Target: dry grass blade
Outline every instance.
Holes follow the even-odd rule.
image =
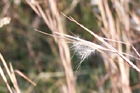
[[[3,79],[6,84],[8,89],[10,92],[11,93],[13,93],[13,91],[12,91],[10,86],[9,85],[5,76],[1,67],[0,65],[0,73]]]
[[[7,65],[6,62],[1,54],[0,53],[0,57],[5,68],[10,78],[10,79],[12,82],[15,88],[17,93],[20,93],[20,90],[17,83],[13,70],[12,65],[10,63],[11,73],[10,70]],[[9,88],[9,87],[8,86],[8,88]]]
[[[72,43],[79,43],[81,45],[87,45],[87,43],[90,47],[91,46],[96,49],[99,50],[99,49],[102,50],[113,52],[115,51],[111,51],[108,49],[96,44],[82,39],[68,35],[56,32],[53,32],[59,35],[55,35],[54,35],[43,32],[39,30],[35,29],[35,31],[40,32],[40,33],[54,37],[55,37],[63,39],[70,41],[72,41]],[[62,35],[66,37],[62,37],[60,35]]]
[[[48,2],[50,6],[51,11],[49,13],[47,12],[45,13],[42,9],[42,8],[36,0],[35,5],[40,13],[40,14],[44,20],[46,24],[52,32],[54,34],[53,30],[54,31],[57,31],[63,33],[65,32],[64,28],[66,27],[63,24],[63,20],[61,20],[62,15],[61,17],[59,11],[59,10],[57,6],[57,2],[54,0],[48,0]],[[58,39],[58,42],[56,38],[55,37],[56,42],[58,43],[59,51],[61,59],[64,69],[66,73],[66,77],[67,85],[69,93],[75,93],[76,89],[75,91],[75,81],[72,70],[70,58],[70,55],[68,46],[64,39]],[[72,81],[73,83],[71,83]]]
[[[56,35],[49,34],[36,29],[34,30],[43,34],[48,35],[53,37],[65,39],[71,41],[75,41],[76,44],[80,42],[82,42],[82,44],[85,43],[85,45],[89,44],[87,45],[92,45],[93,48],[93,45],[95,49],[100,50],[108,51],[114,53],[116,53],[114,51],[101,46],[93,43],[79,38],[64,34],[56,32],[54,32]],[[132,44],[123,42],[121,41],[111,40],[113,39],[102,38],[105,40],[111,41],[119,43],[127,44],[130,45],[135,52],[138,56],[140,55],[137,51]],[[123,54],[129,56],[138,60],[140,60],[140,58],[138,58],[132,55],[126,53],[120,52],[118,53]],[[66,36],[64,37],[60,37],[60,35]],[[75,43],[73,42],[72,42],[73,44]],[[75,53],[77,50],[76,48],[76,50]],[[79,42],[76,42],[77,41]]]
[[[15,76],[14,70],[11,63],[10,64],[11,76],[12,76],[13,84],[15,88],[17,93],[21,93],[18,85],[17,80]]]
[[[138,56],[139,58],[136,57],[135,56],[124,53],[120,52],[121,53],[125,55],[127,55],[134,58],[139,60],[140,60],[140,59],[139,59],[140,57],[140,55],[136,49],[132,44],[120,41],[112,40],[114,39],[102,38],[105,40],[115,42],[124,44],[129,45],[131,46],[134,51]]]
[[[126,61],[124,62],[126,62],[133,68],[138,72],[140,73],[140,69],[128,59],[120,53],[114,48],[100,37],[90,30],[79,23],[71,17],[67,17],[66,15],[62,13],[65,17],[74,22],[81,27],[91,34],[96,38],[103,44],[108,48],[112,50],[113,51],[124,60]]]
[[[15,70],[15,72],[19,74],[21,76],[27,80],[35,86],[37,85],[26,76],[21,72],[19,70]]]
[[[39,17],[41,16],[39,12],[35,6],[36,2],[34,0],[34,3],[33,3],[28,0],[26,0],[26,1],[35,12]]]
[[[17,80],[14,73],[14,70],[11,63],[10,63],[10,71],[2,55],[0,54],[0,58],[2,60],[2,62],[12,82],[13,85],[13,84],[17,93],[21,93],[17,83]],[[5,82],[6,82],[6,84],[10,92],[13,93],[13,92],[11,92],[11,89],[4,75],[4,74],[0,66],[0,72]],[[31,82],[34,86],[37,85],[29,79],[24,74],[17,70],[15,70],[15,72],[17,72],[20,75],[29,81],[28,81]],[[11,71],[11,72],[10,72]]]
[[[65,14],[67,14],[71,12],[76,6],[80,1],[81,0],[73,0],[70,6],[67,7],[64,11]]]
[[[77,66],[76,71],[78,70],[83,61],[87,58],[92,54],[95,54],[95,50],[96,50],[102,53],[107,55],[108,56],[104,51],[107,51],[113,53],[117,53],[115,52],[114,51],[101,46],[101,45],[96,44],[92,42],[81,39],[78,37],[74,37],[69,35],[56,32],[55,33],[54,31],[55,35],[49,34],[36,29],[34,30],[43,34],[48,35],[53,37],[65,39],[66,40],[71,42],[68,42],[74,44],[70,47],[75,51],[74,54],[76,53],[80,58],[81,59],[78,65]],[[124,54],[134,58],[140,60],[140,59],[131,55],[121,52],[118,53],[123,54]],[[62,36],[64,37],[61,37]]]
[[[8,67],[6,62],[0,52],[0,59],[1,59],[4,66],[12,82],[13,83],[14,83],[11,73]]]
[[[130,45],[136,54],[140,57],[140,55],[137,51],[132,44],[123,42],[122,41],[118,41],[111,39],[106,39],[108,38],[99,37],[105,40],[111,41],[124,44],[129,45]],[[59,35],[62,35],[68,38],[64,38],[62,39],[66,39],[69,40],[70,38],[74,40],[77,40],[83,42],[88,42],[86,41],[82,39],[78,38],[68,35],[56,32],[53,32]],[[111,52],[115,53],[115,51],[113,50],[108,49],[96,44],[94,45],[98,47],[98,49],[99,49]],[[117,51],[121,54],[123,54],[131,57],[136,59],[140,60],[140,58],[134,56],[126,53],[121,52]],[[38,32],[48,35],[52,36],[51,34],[48,34],[38,30]],[[55,37],[59,38],[63,38],[62,37],[56,36]],[[90,43],[86,43],[88,44]],[[93,42],[92,44],[94,44]],[[37,31],[37,30],[36,29],[36,31]],[[54,37],[54,34],[53,36]]]
[[[108,48],[102,47],[101,45],[98,45],[98,44],[92,43],[92,42],[88,41],[79,38],[81,38],[73,37],[74,36],[66,35],[66,34],[58,33],[58,32],[54,32],[56,35],[49,34],[36,29],[36,28],[35,31],[42,33],[42,34],[48,35],[53,37],[56,37],[56,38],[61,38],[61,39],[64,39],[70,41],[70,43],[74,44],[74,43],[79,45],[83,45],[80,47],[88,45],[87,47],[90,46],[94,50],[95,49],[99,51],[108,51],[109,52],[115,53],[113,50],[107,49]],[[121,53],[126,55],[128,55],[130,56],[133,57],[132,55],[126,54],[125,53]],[[140,60],[139,58],[136,58],[137,59]],[[64,37],[61,37],[61,36],[64,36]],[[71,48],[73,48],[73,46]],[[76,45],[73,45],[76,46]],[[76,48],[77,49],[77,48]],[[76,50],[77,51],[77,50]],[[135,58],[135,57],[134,57]]]

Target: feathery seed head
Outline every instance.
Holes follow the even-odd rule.
[[[75,41],[71,44],[73,44],[71,48],[72,48],[72,51],[73,49],[75,53],[81,60],[82,61],[83,61],[90,56],[90,55],[95,54],[95,48],[90,46],[86,45],[80,41]],[[77,38],[79,38],[78,36]]]

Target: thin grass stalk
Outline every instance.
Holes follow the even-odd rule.
[[[128,93],[132,93],[129,82],[129,67],[124,65],[125,71],[124,79],[125,81],[125,86],[123,87],[125,87],[124,91]],[[131,49],[129,45],[126,45],[126,53],[129,54],[130,54],[130,49]],[[129,42],[130,39],[127,39],[130,37],[124,36],[126,37],[125,41],[128,42]],[[130,57],[126,55],[126,58],[130,59]],[[122,35],[127,35],[125,33]],[[126,90],[127,88],[127,92]],[[121,46],[122,46],[122,45],[121,44]],[[123,50],[122,49],[122,51],[123,51]],[[127,79],[126,80],[126,78],[127,78]]]
[[[39,12],[35,6],[36,5],[36,1],[32,0],[33,1],[35,2],[29,2],[31,1],[27,0],[26,1],[29,5],[35,12],[39,17],[41,16]]]
[[[21,93],[18,85],[17,80],[14,73],[15,72],[16,72],[27,80],[35,86],[36,84],[33,82],[31,80],[18,70],[16,70],[14,71],[14,70],[11,63],[10,64],[10,70],[8,67],[6,62],[0,52],[0,58],[7,72],[14,87],[16,91],[16,93]],[[8,89],[9,89],[10,93],[13,93],[13,91],[11,91],[11,89],[4,74],[2,69],[1,68],[0,66],[0,72],[6,84]]]
[[[83,44],[83,45],[88,45],[88,46],[92,47],[92,48],[95,47],[94,44],[90,43],[88,41],[86,41],[79,38],[73,37],[65,34],[57,33],[56,35],[53,35],[36,30],[37,31],[44,34],[43,34],[50,35],[50,36],[57,37],[57,38],[66,39],[66,40],[73,41],[73,42],[78,43],[80,42],[81,44]],[[120,81],[120,79],[116,79],[116,77],[111,78],[113,79],[113,81],[115,81],[115,83],[118,83],[118,81]],[[122,62],[118,62],[122,64],[127,65],[123,61]],[[60,34],[65,36],[65,38],[60,36]],[[98,51],[102,52],[98,48],[95,48],[98,49]],[[113,61],[114,61],[113,58],[111,62],[115,63]],[[113,91],[116,92],[115,89]],[[57,34],[59,35],[57,36]],[[120,43],[121,45],[122,43]],[[111,71],[112,71],[114,68]],[[118,74],[115,74],[118,75]],[[118,41],[118,42],[120,42]],[[113,76],[115,76],[113,75]],[[55,33],[56,33],[56,32]],[[116,41],[117,42],[117,41]],[[122,62],[123,62],[123,63]],[[113,66],[113,65],[112,65]],[[112,68],[112,67],[111,67]]]
[[[130,43],[129,41],[130,37],[128,33],[127,37],[126,35],[123,35],[127,32],[124,31],[129,31],[129,22],[125,23],[126,21],[123,20],[129,20],[129,15],[127,14],[129,10],[128,11],[128,3],[127,2],[120,1],[120,2],[117,0],[113,0],[114,4],[116,4],[116,8],[115,8],[118,15],[119,22],[115,24],[112,14],[109,8],[109,6],[107,0],[103,0],[104,4],[105,13],[101,11],[103,11],[103,4],[101,4],[99,5],[102,17],[104,16],[104,18],[102,18],[104,21],[103,23],[105,27],[104,26],[104,33],[106,33],[105,31],[107,31],[109,32],[105,35],[110,34],[106,37],[109,37],[114,40],[120,41],[121,39],[120,35],[123,34],[122,38],[123,37],[126,41],[126,43]],[[129,56],[128,55],[124,56],[123,54],[122,45],[121,43],[117,44],[113,43],[108,43],[102,38],[95,34],[91,31],[82,25],[80,24],[71,17],[66,17],[77,24],[87,31],[95,37],[104,45],[109,49],[118,55],[118,57],[117,57],[120,62],[119,61],[119,66],[121,73],[121,80],[119,79],[120,74],[118,77],[117,79],[117,77],[117,73],[116,76],[112,78],[115,85],[117,81],[114,80],[116,80],[121,81],[122,84],[122,89],[123,93],[125,93],[127,91],[129,93],[131,93],[131,90],[129,84],[129,67],[125,65],[125,62],[126,62],[133,68],[137,71],[140,72],[140,69],[129,60]],[[111,69],[112,73],[114,73],[119,72],[119,71],[116,65],[114,60],[108,59],[111,61],[109,61],[113,69]],[[65,54],[63,50],[63,44],[59,43],[60,55],[62,55],[61,58],[63,61],[64,62],[66,61],[65,57],[63,56]],[[130,52],[130,46],[128,45],[126,45],[126,54],[129,54]],[[59,22],[61,20],[57,20],[57,17],[60,17],[55,11],[54,15],[57,21]],[[121,23],[123,26],[124,24],[125,29],[120,29],[119,24]],[[60,28],[58,28],[60,32],[61,30],[63,31],[61,24],[61,21],[60,24]],[[116,90],[114,92],[118,93],[118,86],[115,86]],[[105,21],[106,16],[108,18],[108,22]],[[64,67],[68,64],[64,63],[64,64],[63,63]],[[127,8],[125,11],[124,6],[126,6]],[[122,9],[120,12],[120,7],[122,7]],[[116,31],[115,27],[116,25],[117,29]],[[107,70],[109,67],[110,66],[107,66]],[[58,40],[61,40],[57,42],[59,42],[62,40],[60,39]],[[120,64],[123,62],[124,64]],[[57,9],[53,10],[56,11],[56,10]],[[106,26],[109,25],[109,27]],[[61,34],[60,37],[62,37]],[[113,36],[115,35],[116,37]],[[52,2],[51,0],[50,2]],[[53,6],[52,8],[54,8]],[[122,15],[121,13],[122,11]],[[114,69],[115,67],[115,71]],[[137,51],[136,52],[137,54]]]
[[[132,43],[130,41],[132,40],[130,34],[130,24],[129,11],[130,11],[129,8],[129,2],[126,0],[124,0],[124,4],[123,2],[124,6],[125,17],[126,19],[124,23],[125,25],[125,32],[127,33],[122,35],[126,35],[127,38],[125,39],[126,43]],[[126,82],[126,87],[128,90],[127,89],[128,93],[132,93],[132,91],[130,87],[129,74],[130,68],[127,66],[125,66],[126,72],[126,77],[128,78]],[[129,54],[130,54],[131,49],[129,45],[126,45],[126,53]],[[126,55],[126,58],[130,59],[130,57]]]
[[[4,81],[5,82],[7,87],[10,92],[10,93],[14,93],[13,92],[9,84],[8,83],[3,71],[0,65],[0,73]]]
[[[35,86],[36,86],[36,83],[35,83],[26,76],[20,71],[18,70],[13,71],[17,73],[18,73],[18,74],[27,80],[32,84]]]
[[[17,88],[17,84],[16,86],[15,83],[11,73],[8,67],[6,62],[0,52],[0,59],[1,59],[4,66],[10,78],[10,79],[12,82],[15,88]],[[17,89],[17,93],[20,93],[19,89]]]
[[[1,59],[4,66],[11,80],[12,81],[13,81],[11,77],[11,73],[8,67],[6,62],[3,57],[1,53],[0,54],[0,59]]]
[[[140,73],[140,69],[135,65],[128,59],[120,53],[114,48],[100,37],[90,30],[79,23],[71,17],[67,17],[68,19],[74,22],[84,29],[91,34],[96,38],[104,45],[108,48],[112,50],[113,51],[124,60],[126,61],[124,62],[126,62],[133,68],[138,72]],[[66,16],[66,15],[65,14],[65,16]]]
[[[76,91],[75,87],[75,83],[73,82],[75,82],[72,70],[70,59],[70,55],[68,46],[65,42],[65,40],[59,39],[58,42],[59,49],[60,53],[60,55],[64,69],[65,69],[67,83],[68,85],[68,89],[69,93],[75,93]],[[62,33],[64,33],[64,26],[63,28],[61,17],[57,8],[56,2],[52,0],[49,0],[49,1],[51,8],[53,18],[50,17],[48,13],[46,14],[44,13],[39,4],[37,1],[35,3],[38,9],[38,10],[43,18],[50,29],[54,34],[54,31],[58,31]],[[56,20],[56,21],[54,24],[53,22]],[[74,83],[71,83],[72,82]]]
[[[120,22],[123,26],[124,24],[124,29],[120,29],[123,31],[119,34],[117,31],[115,34],[115,36],[119,37],[117,38],[122,38],[120,37],[122,33],[123,36],[123,40],[124,39],[126,43],[130,43],[131,39],[130,36],[129,32],[130,34],[129,30],[130,26],[129,25],[129,13],[128,15],[129,11],[129,8],[128,1],[124,0],[120,1],[116,0],[112,0],[112,2],[115,6],[115,8],[117,15],[116,17],[120,18],[119,19],[119,24]],[[131,90],[129,84],[129,67],[125,65],[123,67],[121,66],[122,64],[120,66],[120,71],[122,71],[122,82],[126,83],[124,84],[122,84],[123,92],[124,92],[128,91],[126,92],[131,93]],[[126,54],[130,54],[130,46],[128,45],[126,45]],[[120,45],[118,46],[120,51],[118,52],[122,52],[122,48],[121,50],[122,45]],[[140,54],[132,47],[132,48],[136,53],[138,55]],[[126,58],[129,59],[130,59],[130,56],[126,55]],[[106,17],[110,19],[112,17],[109,15]],[[104,32],[107,37],[110,36],[106,34],[104,30],[103,32],[103,34]],[[110,13],[108,11],[107,10],[106,14]],[[105,5],[107,5],[108,7],[106,0],[105,3],[106,1]],[[109,26],[113,24],[112,23],[110,24],[109,25]],[[119,29],[121,28],[119,27],[118,27]],[[110,30],[111,32],[113,31],[111,30]],[[108,9],[110,8],[105,8]],[[113,28],[115,28],[114,26]],[[113,39],[112,37],[111,39]],[[125,81],[127,82],[124,82]]]
[[[138,60],[136,60],[136,64],[140,69],[140,61]],[[136,43],[136,48],[140,53],[139,49],[139,45],[137,44]],[[138,74],[139,78],[138,77],[139,81],[138,79],[139,83],[137,84],[140,84],[140,74]],[[138,92],[140,92],[139,86],[137,89],[138,89]],[[137,56],[136,53],[135,56]]]
[[[58,42],[60,52],[60,56],[65,70],[67,83],[68,85],[68,92],[71,93],[76,93],[75,84],[75,83],[72,67],[71,68],[70,54],[69,49],[67,44],[65,40],[63,39],[59,39]],[[56,2],[52,0],[49,0],[49,1],[51,5],[52,12],[57,21],[57,26],[58,30],[60,33],[64,33],[64,28],[60,14],[57,8]]]
[[[122,18],[119,18],[124,20],[120,20],[121,24],[124,24],[125,27],[124,30],[122,28],[122,36],[126,43],[131,43],[128,41],[132,41],[130,40],[129,29],[129,17],[128,13],[129,9],[128,6],[128,2],[125,1],[127,0],[125,0],[121,2],[118,1],[118,5],[122,6],[121,7],[121,10],[116,12],[119,12],[116,14],[121,15],[122,13],[122,16],[119,16]],[[123,93],[125,92],[130,93],[131,93],[131,90],[129,84],[129,67],[124,65],[123,66],[122,68],[122,64],[120,64],[120,68],[121,66],[120,70],[124,73],[121,73],[122,79],[122,85]],[[129,54],[130,54],[130,46],[128,45],[126,45],[126,53]],[[126,58],[129,59],[129,56],[126,55]],[[119,36],[121,35],[121,31],[119,34]],[[119,40],[120,38],[122,37],[118,37]],[[122,45],[119,46],[122,47]],[[121,51],[123,51],[122,48]],[[117,3],[117,0],[116,1]]]
[[[131,32],[130,30],[131,36],[133,39],[134,40],[130,42],[132,43],[137,47],[135,48],[139,51],[137,52],[140,52],[139,49],[139,32],[136,31],[140,31],[139,29],[140,23],[140,19],[139,21],[140,18],[138,13],[137,15],[137,9],[140,9],[138,7],[140,6],[137,4],[140,4],[135,2],[137,1],[131,1],[132,5],[136,6],[136,10],[135,8],[131,11],[129,11],[129,12],[131,16],[131,20],[132,20],[134,21],[130,21],[131,26],[130,24]],[[134,85],[132,88],[132,90],[134,90],[138,89],[138,92],[140,92],[139,85],[138,83],[138,85]],[[139,68],[140,66],[140,61],[138,60],[136,60],[136,64]],[[135,56],[136,56],[140,57],[139,54],[138,56],[136,52]],[[139,83],[140,81],[140,73],[139,75]]]
[[[113,87],[112,92],[115,93],[119,93],[119,89],[120,90],[118,87],[119,83],[118,80],[119,82],[119,75],[117,73],[119,72],[118,68],[114,62],[114,60],[107,57],[103,54],[102,55],[102,56],[104,60],[105,67],[107,71],[107,73],[111,72],[111,77],[110,75],[111,82],[113,86],[112,89]],[[99,23],[98,23],[101,29],[101,30],[106,37],[109,38],[111,37],[110,33],[110,29],[112,25],[112,23],[110,27],[108,20],[107,22],[107,18],[111,19],[110,18],[109,16],[108,18],[108,16],[109,15],[110,17],[112,15],[108,14],[108,15],[107,15],[107,11],[106,13],[107,10],[109,12],[107,4],[106,5],[106,9],[105,6],[102,0],[98,0],[101,2],[98,2],[98,8],[100,9],[101,17],[102,21],[101,22],[98,18],[99,22],[98,20]],[[103,26],[99,24],[102,24],[103,22],[104,27],[101,27]],[[111,55],[112,57],[114,56],[112,55]],[[105,0],[104,2],[106,2]]]
[[[101,13],[101,17],[105,28],[108,32],[108,27],[107,24],[108,26],[107,21],[105,11],[103,5],[102,0],[98,0],[98,7]]]
[[[108,19],[108,29],[106,29],[106,32],[108,30],[108,33],[110,37],[109,38],[113,39],[113,40],[117,38],[115,37],[119,34],[116,33],[114,21],[112,14],[109,8],[109,6],[107,0],[104,0],[103,4],[104,2],[104,4],[106,15]],[[119,71],[118,68],[114,62],[114,60],[110,59],[109,60],[110,64],[115,68],[110,70],[112,71],[113,70],[112,74],[114,74],[114,76],[112,76],[112,81],[114,82],[112,82],[114,86],[113,87],[113,92],[115,93],[119,93],[120,89],[118,88],[118,84],[121,83],[116,81],[120,81],[119,78],[119,74],[118,77],[116,73],[120,72]],[[108,43],[110,44],[114,47],[116,47],[116,44],[112,42]],[[121,64],[121,62],[122,62],[124,62],[122,61],[120,62],[120,61],[119,60],[120,64]],[[116,57],[120,58],[122,60],[122,59],[118,56]],[[112,55],[111,55],[112,57],[114,56]]]
[[[13,80],[13,84],[17,93],[21,93],[18,85],[17,80],[15,76],[14,70],[11,63],[10,64],[11,75]]]

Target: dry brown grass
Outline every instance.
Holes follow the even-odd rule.
[[[21,72],[18,70],[14,70],[11,63],[9,63],[10,67],[10,69],[8,66],[2,55],[0,53],[0,58],[5,68],[6,72],[7,72],[14,87],[10,86],[4,73],[3,68],[2,69],[0,65],[0,73],[8,89],[10,93],[21,93],[20,89],[19,88],[15,74],[15,72],[19,74],[19,75],[23,77],[35,86],[37,85],[26,76]]]
[[[101,31],[100,35],[96,34],[95,33],[84,26],[71,17],[67,17],[66,15],[72,11],[80,1],[81,0],[73,0],[69,7],[66,10],[65,8],[62,14],[61,14],[56,1],[58,0],[48,0],[45,2],[44,0],[40,1],[36,0],[26,0],[26,2],[39,17],[42,17],[48,27],[52,32],[52,34],[50,34],[37,30],[35,30],[39,32],[48,35],[53,36],[55,41],[58,45],[60,58],[65,72],[65,73],[66,74],[62,73],[57,76],[61,75],[66,76],[66,81],[67,85],[65,85],[64,81],[59,80],[51,87],[53,88],[57,86],[61,85],[62,89],[64,93],[76,93],[75,77],[72,69],[70,57],[70,50],[67,43],[72,43],[73,46],[71,47],[79,56],[81,60],[77,68],[78,69],[84,60],[91,55],[94,55],[95,51],[95,50],[99,51],[102,55],[104,62],[105,67],[107,72],[105,76],[102,78],[101,82],[98,82],[98,87],[99,87],[103,86],[106,81],[106,80],[110,79],[111,81],[112,89],[111,93],[120,93],[118,92],[127,93],[132,93],[132,90],[138,89],[139,85],[133,86],[131,90],[129,77],[130,71],[130,67],[134,68],[139,74],[140,72],[140,68],[139,57],[140,57],[139,50],[139,44],[140,40],[139,35],[140,27],[139,29],[140,24],[139,15],[137,11],[138,11],[139,6],[135,0],[94,0],[92,1],[96,1],[96,8],[100,11],[98,12],[97,12],[92,9],[91,10],[95,16],[96,16],[99,28]],[[91,34],[99,43],[95,43],[82,39],[78,37],[71,36],[66,34],[65,19],[66,18],[67,18],[71,21],[72,21]],[[14,73],[15,72],[26,79],[34,85],[36,84],[34,82],[33,82],[29,79],[22,73],[18,70],[13,70],[13,68],[11,64],[10,65],[10,70],[8,67],[2,56],[3,55],[0,55],[1,59],[14,87],[14,90],[12,89],[10,85],[9,85],[2,68],[0,66],[0,72],[2,76],[4,81],[6,84],[8,89],[11,93],[15,90],[17,93],[21,93],[17,83],[17,80]],[[6,23],[6,20],[0,19],[0,27],[10,23],[7,21]],[[6,6],[5,4],[5,9],[1,12],[3,12],[3,18],[6,13],[10,5],[8,2]],[[32,51],[30,42],[27,42],[28,47],[30,51]],[[30,92],[34,89],[33,88],[32,86],[26,91]],[[132,57],[136,63],[135,65],[131,60]],[[45,3],[47,7],[42,6],[43,3]],[[36,53],[31,53],[32,57]],[[53,74],[49,74],[52,75],[58,75],[55,73]],[[134,6],[131,9],[130,5]],[[44,77],[46,74],[43,73]],[[140,74],[139,75],[139,81],[140,79]],[[91,8],[89,3],[89,8]],[[134,46],[136,46],[136,50],[135,48]],[[132,54],[130,53],[134,53],[134,55]],[[110,3],[111,5],[108,4]],[[103,36],[105,37],[100,37]],[[37,83],[38,79],[36,82]]]

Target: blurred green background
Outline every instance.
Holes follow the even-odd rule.
[[[54,38],[49,36],[38,33],[33,29],[38,29],[45,32],[50,33],[51,32],[45,23],[43,19],[36,14],[26,2],[25,0],[0,0],[0,18],[6,17],[6,16],[11,18],[10,24],[4,26],[0,28],[0,51],[7,63],[11,62],[14,68],[19,70],[25,74],[28,78],[36,82],[37,86],[33,87],[29,82],[17,74],[16,74],[19,87],[23,93],[27,93],[28,90],[32,93],[62,93],[60,84],[64,84],[66,86],[65,80],[64,71],[59,54],[58,46],[54,40]],[[105,80],[104,86],[98,86],[98,85],[102,79],[106,74],[105,66],[104,65],[103,60],[99,52],[96,53],[84,61],[76,74],[75,71],[77,66],[80,60],[75,54],[71,59],[73,70],[75,75],[77,75],[76,80],[76,87],[77,93],[111,93],[111,84],[109,79]],[[77,21],[97,34],[101,33],[97,23],[98,22],[93,12],[97,9],[97,5],[93,6],[90,0],[79,0],[76,6],[67,14],[73,17]],[[94,37],[76,24],[67,19],[66,20],[66,33],[73,36],[78,35],[83,39],[91,41],[94,41]],[[60,11],[63,12],[72,2],[71,0],[56,0]],[[138,75],[135,70],[131,69],[130,73],[130,85],[132,86],[138,83]],[[4,93],[8,91],[3,79],[0,79],[0,93]],[[41,0],[39,1],[47,4],[47,0]],[[41,73],[44,73],[45,77],[40,77]],[[133,93],[138,93],[138,91],[134,89]],[[72,56],[75,52],[70,50]],[[0,61],[0,64],[3,68],[3,65]],[[45,4],[39,3],[43,6]],[[18,2],[20,3],[15,3]]]

